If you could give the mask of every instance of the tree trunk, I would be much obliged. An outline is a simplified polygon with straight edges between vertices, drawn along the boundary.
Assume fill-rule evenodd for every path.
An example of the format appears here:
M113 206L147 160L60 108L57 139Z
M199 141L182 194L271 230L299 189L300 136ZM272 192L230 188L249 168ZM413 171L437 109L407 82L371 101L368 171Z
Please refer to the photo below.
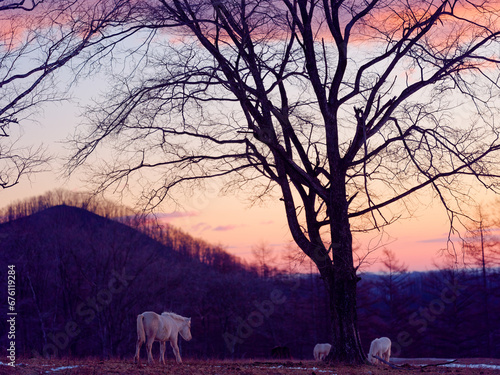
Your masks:
M347 269L343 267L334 266L332 271L329 276L323 278L329 293L330 313L333 339L331 352L329 358L333 361L339 361L345 363L364 363L366 359L359 337L357 322L357 315L356 290L357 279L353 268Z
M330 358L334 361L340 361L344 363L364 363L366 359L359 337L357 322L357 306L356 295L358 278L353 264L352 239L348 214L348 205L343 174L339 173L336 178L331 180L329 212L330 216L331 246L332 263L322 275L328 291L330 300L331 323L333 331L333 340Z

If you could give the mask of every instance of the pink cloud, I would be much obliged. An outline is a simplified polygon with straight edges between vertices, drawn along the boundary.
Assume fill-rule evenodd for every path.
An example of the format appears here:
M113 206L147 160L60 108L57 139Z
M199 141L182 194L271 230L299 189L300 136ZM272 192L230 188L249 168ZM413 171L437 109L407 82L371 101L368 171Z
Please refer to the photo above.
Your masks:
M215 231L228 231L233 230L239 227L240 226L234 225L224 225L226 226L221 225L223 226L218 226L213 229Z
M173 211L175 212L165 213L157 213L153 215L156 219L163 222L167 222L167 223L177 219L181 219L187 217L192 217L197 216L200 214L198 212L192 211L185 212Z
M191 226L191 230L196 233L199 233L207 231L212 229L212 226L209 224L205 222L201 222Z
M262 225L269 225L274 224L274 221L272 220L267 220L269 221L263 221L259 223Z

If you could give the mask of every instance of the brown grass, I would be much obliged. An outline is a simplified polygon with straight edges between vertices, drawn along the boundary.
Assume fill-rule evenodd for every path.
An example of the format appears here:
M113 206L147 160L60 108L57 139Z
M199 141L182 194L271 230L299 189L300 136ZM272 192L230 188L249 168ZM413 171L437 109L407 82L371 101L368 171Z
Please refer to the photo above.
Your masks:
M130 359L121 360L117 359L104 360L96 359L43 359L18 359L15 369L5 365L0 365L0 374L20 374L25 375L38 374L77 375L112 374L127 374L150 375L159 374L188 375L265 375L269 374L278 375L372 375L395 374L405 375L422 374L454 374L469 375L473 374L492 375L500 375L500 370L477 368L460 368L436 366L420 367L424 364L432 363L432 360L417 359L397 361L402 367L395 369L384 366L364 366L332 365L310 361L301 361L239 360L235 361L223 360L194 360L186 359L182 365L178 365L170 358L165 366L157 364L149 365L143 364L137 365ZM459 359L455 364L491 364L500 365L500 360L486 359Z

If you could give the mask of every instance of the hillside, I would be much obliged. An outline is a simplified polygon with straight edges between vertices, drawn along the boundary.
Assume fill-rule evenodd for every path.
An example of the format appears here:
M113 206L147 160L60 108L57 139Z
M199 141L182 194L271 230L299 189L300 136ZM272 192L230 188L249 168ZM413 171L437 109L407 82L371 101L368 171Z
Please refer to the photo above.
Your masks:
M18 262L23 258L50 255L46 261L56 262L60 258L82 255L91 257L105 255L105 249L120 248L120 252L129 252L133 253L139 251L144 254L152 252L165 257L180 258L178 253L134 229L124 224L105 218L83 209L64 205L59 205L0 225L0 236L2 240L3 256L5 261Z
M189 316L193 313L191 306L196 305L202 314L203 300L215 297L207 294L211 288L217 289L219 295L232 290L225 285L232 276L219 274L221 268L204 263L196 256L191 256L189 251L180 252L172 246L167 246L137 230L116 221L104 218L80 208L59 205L0 225L0 267L6 270L8 265L15 265L17 278L16 287L16 310L22 317L22 324L18 328L18 352L57 355L72 353L81 355L100 354L108 355L129 352L135 338L135 318L138 313L149 310L160 312L168 310ZM177 248L186 248L188 239L190 246L202 246L187 235L175 240ZM6 347L6 337L2 335L1 347ZM6 301L5 290L1 290L1 297ZM6 329L6 323L2 322L2 328Z

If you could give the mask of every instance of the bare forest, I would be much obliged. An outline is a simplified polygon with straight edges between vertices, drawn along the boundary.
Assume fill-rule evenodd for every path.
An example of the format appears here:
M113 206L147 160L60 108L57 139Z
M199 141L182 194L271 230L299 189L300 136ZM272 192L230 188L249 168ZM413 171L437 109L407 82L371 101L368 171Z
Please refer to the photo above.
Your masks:
M222 359L271 358L274 347L288 347L292 359L311 360L315 343L329 341L328 297L319 273L299 274L269 268L265 275L254 265L244 263L220 248L191 237L180 230L169 226L159 226L147 216L132 215L130 210L109 204L90 204L74 195L58 192L23 202L5 209L0 231L2 241L1 266L16 264L18 277L18 317L17 345L18 355L25 357L80 358L87 357L131 359L134 353L136 334L135 322L137 314L147 311L173 311L192 318L192 341L180 343L183 359ZM382 335L391 337L393 357L437 357L450 358L473 357L500 358L500 269L487 265L484 275L482 267L462 268L451 267L425 273L407 272L390 251L385 252L384 272L377 274L363 273L358 284L359 329L364 350L368 351L371 340ZM7 347L6 336L2 332L1 350ZM6 333L7 323L2 319L0 330ZM157 359L158 349L155 343L153 353ZM5 290L1 290L0 298L6 299ZM167 360L174 360L169 348Z

